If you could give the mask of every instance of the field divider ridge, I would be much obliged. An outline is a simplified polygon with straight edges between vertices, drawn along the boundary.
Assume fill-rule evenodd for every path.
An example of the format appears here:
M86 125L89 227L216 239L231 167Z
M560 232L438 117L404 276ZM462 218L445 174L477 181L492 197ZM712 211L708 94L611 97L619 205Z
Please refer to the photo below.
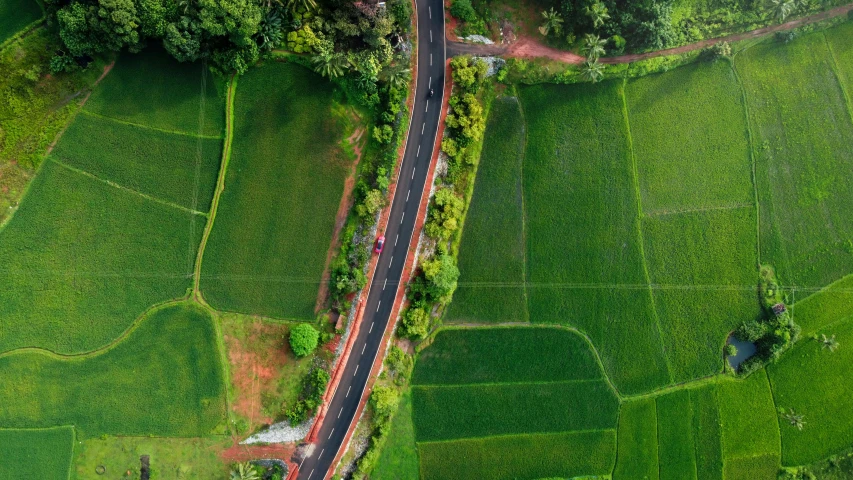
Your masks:
M539 436L547 436L567 433L571 434L598 433L606 433L611 432L615 434L618 430L615 428L606 428L604 429L590 429L568 430L562 430L550 432L544 432L540 431L536 432L499 434L493 435L466 437L462 437L450 439L417 441L416 444L420 445L433 444L449 443L462 441L479 440L520 437Z
M223 145L223 150L220 168L207 222L199 245L193 272L193 280L192 297L200 303L206 304L201 294L200 287L200 278L203 258L206 245L213 227L221 196L225 188L225 179L228 165L230 160L234 125L234 109L235 93L238 81L237 75L233 74L227 88L226 101L226 133Z
M222 136L217 136L205 135L197 133L185 132L176 130L164 129L147 125L132 122L92 112L84 108L80 110L84 115L117 123L146 130L150 130L162 133L184 136L195 138L215 140L223 140Z
M724 211L741 209L746 208L751 208L755 205L751 203L738 203L730 205L691 208L687 208L668 210L660 210L649 212L645 212L643 216L652 218L673 215L687 214L708 212L717 211Z
M528 264L527 241L527 215L525 203L524 186L524 165L526 158L526 153L528 142L528 131L526 118L520 96L516 90L515 99L518 105L522 127L523 137L520 154L520 185L521 207L521 217L522 223L521 227L522 257L522 289L524 304L524 320L529 323L530 321L530 313L529 298L527 289L528 283Z
M46 160L51 161L60 166L66 169L94 180L103 183L112 187L143 198L150 201L195 215L207 217L207 213L198 211L179 205L158 198L138 191L109 180L100 177L87 171L69 165L63 162L55 156L53 156Z
M493 382L454 384L413 384L411 388L431 389L454 388L487 387L517 386L524 385L547 385L570 384L593 383L597 383L605 381L603 371L602 376L595 378L564 380L545 380L539 381L535 380L529 381Z
M634 149L627 98L627 92L628 78L624 76L620 92L623 116L625 124L629 159L631 163L633 182L636 198L637 213L636 222L636 232L638 240L638 246L642 262L645 279L648 286L648 294L658 333L661 351L667 370L670 383L674 381L671 362L664 345L663 335L654 295L646 256L642 223L643 214L641 193L637 163Z

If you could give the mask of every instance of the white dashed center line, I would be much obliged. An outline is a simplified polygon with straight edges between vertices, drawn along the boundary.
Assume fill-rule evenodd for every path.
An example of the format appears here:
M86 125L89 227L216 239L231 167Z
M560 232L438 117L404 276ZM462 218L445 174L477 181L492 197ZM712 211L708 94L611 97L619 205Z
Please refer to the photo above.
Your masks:
M345 398L348 398L348 393L349 395L351 387L352 386L348 387L347 394L346 392Z
M400 223L402 224L404 220L405 214L405 212L403 212L403 215L401 217L401 221Z
M430 41L432 44L433 40L433 33L431 29L430 31Z
M393 261L393 256L392 256L390 261L389 262L389 269L391 265L392 265Z
M337 418L340 418L341 415L343 410L343 408L342 406L340 410Z
M408 202L411 190L410 192L410 189L407 193L406 202Z
M359 365L357 365L355 370L354 373L354 377L356 376L358 368L359 368Z
M330 439L334 431L334 427L330 433L329 437L326 439Z
M413 171L412 176L411 178L413 179L415 174L416 168L417 167L413 167Z
M422 135L423 135L425 127L425 123L423 123L422 126Z
M433 56L432 58L432 52L430 55L430 66L432 66L432 60Z
M418 149L416 155L416 157L419 157L419 154L421 146L419 144Z
M431 6L428 6L429 13L429 17L430 19L432 18L431 13Z
M369 333L372 333L372 329L374 325L375 322L373 322L372 321L371 326L369 330Z
M425 110L425 112L428 112L429 100L427 100Z
M323 449L317 459L319 461L322 456L323 452L324 454L324 449Z
M363 347L362 354L363 355L366 349L366 342Z
M311 476L313 475L314 469L311 469L313 470L309 473L308 480L310 480Z
M387 278L386 277L383 287L383 289L384 291L387 286Z
M397 234L396 238L395 236L395 242L394 244L396 247L398 239L399 238L399 234Z
M381 301L378 302L380 303L378 303L376 311L378 312L379 309L381 305Z

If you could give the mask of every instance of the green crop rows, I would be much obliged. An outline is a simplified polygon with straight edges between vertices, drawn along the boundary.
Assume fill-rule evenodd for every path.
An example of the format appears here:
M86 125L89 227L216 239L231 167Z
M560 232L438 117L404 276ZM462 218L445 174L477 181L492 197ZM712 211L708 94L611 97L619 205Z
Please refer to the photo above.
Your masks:
M0 429L0 478L20 480L66 480L69 476L74 440L74 428L69 426L44 429Z
M386 442L376 467L369 477L374 480L394 480L412 478L417 478L419 473L418 451L415 442L415 434L412 419L412 395L410 390L403 394L397 411L394 416Z
M272 63L241 77L237 91L233 150L225 181L226 187L204 257L201 285L205 297L214 308L284 318L313 319L317 294L349 165L337 142L343 141L343 127L330 111L334 107L332 86L313 72L294 64Z
M117 122L101 117L92 116L84 113L78 116L52 154L59 161L135 191L197 211L207 212L212 198L221 156L222 140L213 138L200 138L188 135L160 132Z
M853 318L853 275L849 275L822 290L794 304L793 313L796 322L801 325L805 336L811 335L835 322Z
M834 62L823 33L800 37L789 43L765 42L748 49L738 56L736 64L742 78L749 105L750 123L754 133L754 150L761 217L761 262L774 264L783 282L810 287L823 286L853 271L853 222L848 221L853 204L853 183L849 182L847 173L853 169L853 124L843 92L834 71Z
M564 329L548 328L514 328L468 329L452 329L439 331L430 347L419 355L413 376L413 383L420 385L444 385L513 382L546 382L595 379L601 378L602 374L593 353L583 338Z
M624 403L620 409L619 418L617 446L618 444L617 460L613 474L614 480L631 479L641 479L646 480L657 479L659 474L658 455L658 440L656 403L654 399L648 398Z
M225 420L225 396L215 330L210 316L206 311L190 304L162 308L148 315L127 337L110 349L74 358L56 358L41 352L19 352L0 357L0 368L6 379L0 393L0 425L12 427L30 427L74 424L80 436L89 438L103 434L177 436L198 436L210 433Z
M425 480L439 479L444 480L483 478L494 480L511 480L521 478L539 478L554 477L567 478L584 475L605 474L612 469L616 444L616 436L614 430L586 432L568 432L545 434L535 434L424 443L418 444L421 461L421 478Z
M431 346L420 353L413 378L412 413L423 478L470 478L473 473L482 469L487 478L513 478L524 468L543 473L535 476L561 476L602 474L611 471L615 452L615 431L619 402L613 390L602 377L602 372L589 346L581 336L568 330L546 327L489 328L440 330ZM524 444L542 453L542 458L524 460L520 449ZM443 455L452 455L460 464L451 471L440 460ZM568 458L556 459L557 452L561 447ZM503 378L498 375L502 370L509 374ZM569 442L554 446L551 441Z
M119 120L165 130L197 135L220 137L223 133L225 122L224 97L218 93L218 83L202 63L179 63L164 51L155 47L136 54L121 55L114 68L93 93L85 107L87 111Z
M517 98L504 97L494 101L491 106L474 194L471 203L470 212L467 216L459 253L460 283L446 318L458 321L469 319L480 321L526 321L526 309L524 293L524 257L522 195L521 189L524 140L524 126ZM486 257L491 258L488 263L479 260Z
M184 295L190 284L192 265L203 224L195 215L152 201L70 170L49 160L32 183L30 192L10 223L0 233L0 258L4 259L0 270L9 282L0 292L0 352L22 347L40 347L59 353L80 353L101 347L116 339L150 305ZM193 233L193 221L199 225Z
M43 16L42 8L36 0L0 0L0 44L17 34L22 29Z
M666 73L643 77L628 84L626 92L634 150L636 156L643 211L647 214L737 205L752 205L754 200L747 128L740 91L733 71L727 61L697 63Z

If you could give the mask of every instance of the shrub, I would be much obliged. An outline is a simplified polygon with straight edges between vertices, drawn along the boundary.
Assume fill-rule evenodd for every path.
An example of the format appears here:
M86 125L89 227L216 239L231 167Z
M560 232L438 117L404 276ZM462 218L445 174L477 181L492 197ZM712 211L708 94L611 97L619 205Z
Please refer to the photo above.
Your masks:
M428 334L430 321L430 317L427 311L420 307L410 307L402 317L399 334L404 337L408 337L414 339L422 339Z
M477 15L471 4L470 0L454 0L450 9L451 14L458 19L464 22L473 22L477 20Z
M289 337L289 342L294 354L298 357L305 357L314 351L318 344L320 334L315 328L308 324L300 324L291 329Z
M737 355L737 349L735 345L731 344L727 344L724 348L724 354L727 356L733 356Z

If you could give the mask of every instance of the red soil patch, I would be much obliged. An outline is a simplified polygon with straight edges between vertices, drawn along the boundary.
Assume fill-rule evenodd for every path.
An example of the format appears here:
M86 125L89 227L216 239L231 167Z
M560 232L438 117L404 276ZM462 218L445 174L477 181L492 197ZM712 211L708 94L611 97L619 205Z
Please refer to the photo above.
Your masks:
M447 39L451 41L458 41L459 39L456 33L456 29L458 25L458 20L450 14L451 0L445 0L445 4L444 8L445 14L445 34Z
M334 232L327 254L324 270L322 275L315 306L315 314L321 311L326 304L329 294L330 268L332 259L340 246L340 234L346 222L348 213L352 206L352 201L351 194L355 184L357 167L362 157L362 151L367 139L361 140L366 130L362 127L358 127L345 141L352 146L356 157L351 168L351 171L345 181L344 189L336 216Z
M241 445L235 442L232 446L222 451L219 455L222 460L227 463L233 463L242 462L259 459L276 459L284 461L288 461L297 447L293 443L283 444L255 445Z
M238 414L249 419L251 431L258 426L272 423L274 419L263 414L261 398L264 393L275 392L281 369L289 361L280 342L263 341L262 336L283 337L285 326L265 324L256 320L251 326L251 331L245 343L229 335L224 335L231 372L232 382L236 396L232 408Z
M579 64L583 62L585 58L572 52L564 51L544 45L534 38L526 35L521 35L516 42L511 45L507 51L508 56L520 58L530 58L543 57L568 63Z

